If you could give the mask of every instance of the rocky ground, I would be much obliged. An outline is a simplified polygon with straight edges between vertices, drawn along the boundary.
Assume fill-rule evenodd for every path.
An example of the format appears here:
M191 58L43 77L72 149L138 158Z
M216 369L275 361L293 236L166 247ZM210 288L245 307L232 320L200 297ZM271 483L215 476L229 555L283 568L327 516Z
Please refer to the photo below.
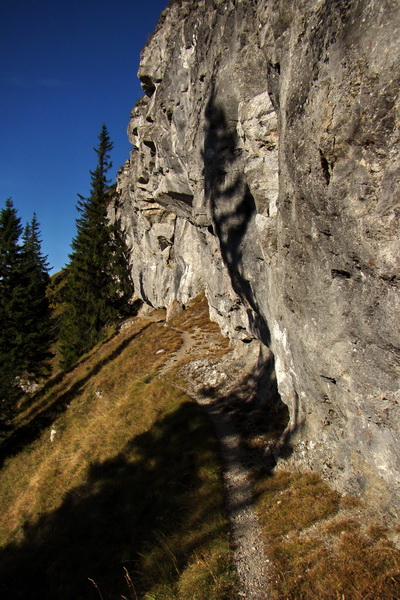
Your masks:
M224 411L215 399L205 397L197 400L205 408L214 426L220 445L224 469L224 481L226 497L226 503L231 523L235 562L240 584L239 596L248 600L267 600L270 575L268 568L260 524L253 505L254 501L253 494L249 479L251 471L244 452L240 442L240 436L228 412Z

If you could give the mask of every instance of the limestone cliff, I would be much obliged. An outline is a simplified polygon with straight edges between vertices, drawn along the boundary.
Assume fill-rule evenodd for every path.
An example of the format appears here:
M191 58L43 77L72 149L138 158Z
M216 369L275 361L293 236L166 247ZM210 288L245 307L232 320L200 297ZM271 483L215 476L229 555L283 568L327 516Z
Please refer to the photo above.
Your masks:
M157 29L142 52L139 76L145 94L132 111L128 132L134 150L119 174L116 214L121 219L131 251L131 265L137 293L147 304L157 307L184 303L205 289L212 316L237 345L253 351L256 343L271 363L266 347L273 353L279 394L291 413L286 435L294 451L288 460L300 467L316 469L342 489L359 493L395 513L400 509L399 305L400 217L399 164L400 7L394 0L174 0L162 15Z

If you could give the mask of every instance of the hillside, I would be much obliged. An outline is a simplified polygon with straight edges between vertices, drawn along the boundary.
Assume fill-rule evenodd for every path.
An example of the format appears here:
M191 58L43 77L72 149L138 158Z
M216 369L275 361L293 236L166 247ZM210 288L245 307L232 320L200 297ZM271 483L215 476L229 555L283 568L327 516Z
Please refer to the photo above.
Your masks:
M399 533L373 521L367 507L354 498L341 496L321 482L316 475L291 473L274 469L274 448L281 443L288 413L278 404L267 408L260 403L259 388L263 378L256 364L245 363L209 319L206 299L202 295L166 323L164 310L131 319L67 373L59 373L24 404L16 432L1 445L0 597L63 600L78 599L181 600L233 600L243 588L248 599L389 599L400 594L400 554L393 544ZM243 541L249 520L239 533L235 518L248 519L249 510L257 529L254 543L264 549L255 556L243 555ZM234 497L235 479L229 471L239 472L239 496ZM252 578L252 569L263 572L263 581ZM250 482L250 495L243 496L243 491ZM254 501L258 516L253 513Z
M1 513L0 593L2 597L23 598L96 598L96 585L104 598L143 596L146 590L164 597L188 597L187 588L197 582L205 598L227 596L234 583L228 577L231 569L226 516L222 513L222 496L220 472L212 430L200 408L174 384L172 370L160 377L156 374L180 348L183 340L178 332L157 322L162 314L127 322L122 331L102 344L67 374L57 376L27 402L17 431L1 449L2 469L0 477Z

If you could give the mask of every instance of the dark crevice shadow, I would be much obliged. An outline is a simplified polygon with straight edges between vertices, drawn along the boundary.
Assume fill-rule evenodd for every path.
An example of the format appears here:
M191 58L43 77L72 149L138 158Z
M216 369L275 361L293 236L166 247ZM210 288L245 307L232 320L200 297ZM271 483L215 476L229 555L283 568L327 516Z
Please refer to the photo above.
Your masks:
M91 370L82 378L77 381L63 393L58 394L55 400L48 405L32 418L27 425L20 427L12 432L0 445L0 468L8 457L17 455L25 446L30 444L40 436L43 430L51 426L55 419L68 408L69 404L89 380L96 375L109 363L116 359L135 338L153 324L148 323L138 331L125 339L109 354L103 359L97 362ZM59 374L40 391L32 399L42 396L50 390L52 386L60 383L67 372ZM87 362L88 358L85 358L74 367L68 371L70 373Z
M215 493L203 488L200 470L206 466L209 449L216 443L198 405L187 402L155 424L152 429L131 439L120 454L103 462L97 462L88 466L85 483L69 490L58 509L42 516L34 523L26 523L14 542L0 549L0 597L18 600L28 598L32 600L94 600L99 597L89 577L95 582L105 600L131 597L124 581L124 567L128 570L139 598L159 581L165 584L165 575L159 576L165 570L169 584L173 585L188 560L188 555L204 543L211 542L226 526L220 523L211 528L199 526L211 519L211 514L216 510ZM168 549L171 535L182 540L171 555ZM202 493L201 509L199 501L192 510L192 499ZM188 523L192 523L193 531L186 537Z
M268 358L262 358L256 367L237 384L233 390L224 390L223 383L219 386L204 386L199 392L204 398L212 398L213 402L209 412L217 414L230 422L240 436L243 453L243 459L255 477L263 477L271 475L280 457L290 457L292 449L290 440L297 428L289 425L289 411L287 405L282 402L277 386L274 368L274 360L272 352Z
M206 200L210 206L213 223L213 231L219 240L222 258L227 268L233 288L248 309L250 323L254 333L265 345L269 346L271 338L267 322L263 316L251 285L245 273L244 256L244 248L249 242L249 228L257 212L254 198L241 172L241 153L235 122L229 121L223 107L217 102L215 89L213 89L205 110L206 123L203 154L205 189Z
M216 90L213 86L205 112L206 121L203 153L205 188L205 195L210 208L213 221L213 233L218 237L222 256L230 277L233 289L247 308L247 315L251 331L268 349L271 341L270 330L246 273L250 270L246 262L246 246L254 243L251 226L257 212L255 200L243 174L241 160L241 152L235 121L229 119L222 105L218 103ZM290 456L291 450L290 439L297 427L297 423L289 427L289 412L287 406L281 400L276 381L273 355L269 352L266 358L260 357L259 363L253 373L245 378L235 392L230 392L224 396L223 392L215 388L204 387L204 394L218 398L218 410L231 411L237 426L245 439L250 437L245 430L254 437L254 432L260 431L267 441L267 445L252 450L253 458L263 472L271 472L279 455Z

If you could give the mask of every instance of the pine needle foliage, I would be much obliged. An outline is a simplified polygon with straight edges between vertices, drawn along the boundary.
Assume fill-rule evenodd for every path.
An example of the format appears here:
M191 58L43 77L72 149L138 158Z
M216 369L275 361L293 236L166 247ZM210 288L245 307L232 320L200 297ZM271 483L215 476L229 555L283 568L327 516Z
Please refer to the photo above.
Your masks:
M13 403L18 395L18 388L16 384L16 379L19 372L18 363L20 356L21 337L19 329L19 324L22 317L22 301L21 296L23 290L21 284L21 257L22 249L19 241L23 228L19 217L11 199L7 199L5 205L0 214L0 418L4 423L10 415Z
M21 324L21 330L24 337L24 350L20 364L25 372L37 377L48 375L50 370L49 363L52 356L50 349L53 340L52 331L52 318L46 291L50 280L49 273L49 265L47 261L47 257L42 255L39 225L35 213L30 223L26 225L23 236L22 255L22 265L21 280L23 284L26 300L24 310L24 318Z
M39 224L35 214L23 230L21 221L11 199L8 199L0 213L0 421L4 423L12 419L15 401L21 393L22 382L30 383L47 374L49 360L51 356L50 351L52 323L46 294L46 290L49 279L47 262L41 251Z
M110 225L107 215L107 209L112 199L113 191L107 178L107 174L112 165L110 158L110 153L113 147L106 126L102 125L98 147L94 149L97 155L97 165L94 171L90 171L91 179L91 191L88 199L80 195L77 206L80 216L77 220L77 233L72 242L72 251L69 256L70 262L67 268L67 282L65 286L65 300L60 331L60 352L62 356L61 367L70 368L79 357L91 349L102 337L105 326L114 321L120 316L126 316L130 310L129 302L133 291L126 259L126 250L122 239L118 232L118 224Z

